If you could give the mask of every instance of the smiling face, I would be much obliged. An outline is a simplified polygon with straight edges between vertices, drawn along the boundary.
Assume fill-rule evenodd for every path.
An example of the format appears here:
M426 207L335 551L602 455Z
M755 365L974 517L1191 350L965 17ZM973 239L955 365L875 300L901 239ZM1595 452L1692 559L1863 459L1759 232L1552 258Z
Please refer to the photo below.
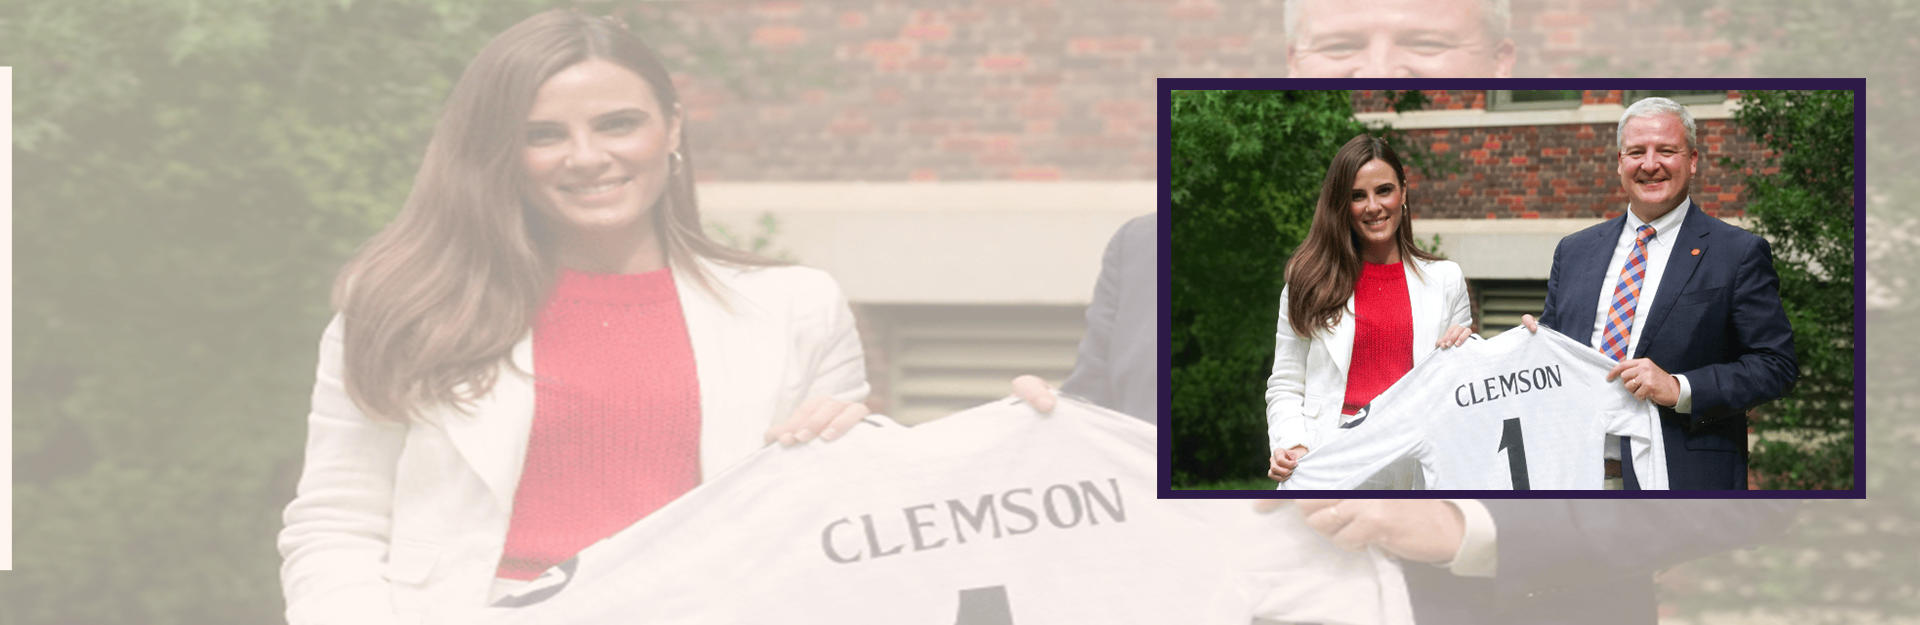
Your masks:
M1387 162L1376 159L1367 162L1356 172L1349 198L1355 236L1361 243L1361 257L1368 262L1387 264L1399 262L1399 251L1395 239L1400 222L1404 198L1404 186Z
M1300 4L1287 53L1290 77L1316 78L1493 77L1510 77L1515 55L1511 41L1494 41L1488 33L1481 0L1299 0Z
M591 59L559 71L543 83L527 116L521 151L528 196L561 243L563 256L571 242L627 236L646 238L645 245L658 249L649 214L666 189L670 170L669 154L680 146L678 112L664 109L649 84L636 74L610 61Z
M1684 125L1677 116L1669 114L1654 114L1630 119L1622 127L1618 167L1621 183L1630 200L1630 207L1643 221L1652 221L1680 204L1687 196L1691 177L1697 172L1698 153L1689 146Z

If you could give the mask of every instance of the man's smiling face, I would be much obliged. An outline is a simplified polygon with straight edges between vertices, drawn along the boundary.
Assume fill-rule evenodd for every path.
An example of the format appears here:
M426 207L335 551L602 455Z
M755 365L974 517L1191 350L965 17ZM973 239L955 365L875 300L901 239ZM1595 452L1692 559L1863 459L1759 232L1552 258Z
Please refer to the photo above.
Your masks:
M1689 143L1684 123L1676 116L1669 113L1630 118L1622 128L1617 170L1623 187L1635 212L1648 221L1665 214L1686 198L1691 178L1697 171L1698 154Z
M1515 55L1510 41L1494 41L1487 31L1487 22L1481 0L1300 0L1288 52L1289 76L1308 78L1455 77L1510 77Z

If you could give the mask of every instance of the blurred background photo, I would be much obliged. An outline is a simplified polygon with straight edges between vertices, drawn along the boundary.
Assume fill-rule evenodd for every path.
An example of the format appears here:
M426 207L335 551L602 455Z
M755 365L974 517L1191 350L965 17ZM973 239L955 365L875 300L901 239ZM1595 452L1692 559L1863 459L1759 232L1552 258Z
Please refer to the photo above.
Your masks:
M0 12L0 64L13 68L13 570L0 574L0 624L279 622L284 617L274 539L298 475L319 336L330 315L328 287L347 256L399 210L442 104L467 60L505 26L562 3L531 0L290 2L164 0L144 3L9 2ZM832 272L852 301L868 356L873 408L911 423L1006 395L1013 375L1034 372L1058 385L1071 372L1105 244L1126 220L1154 211L1154 78L1288 76L1288 31L1283 0L825 1L637 0L577 3L583 11L620 16L665 55L688 104L686 137L700 151L703 212L716 238ZM1801 0L1689 0L1600 5L1582 0L1516 0L1508 6L1514 77L1867 77L1865 316L1876 344L1865 352L1869 418L1867 500L1811 503L1794 531L1770 547L1690 563L1663 576L1663 612L1674 622L1892 622L1920 611L1916 476L1914 342L1920 334L1915 212L1902 201L1917 183L1899 170L1920 140L1913 121L1920 14L1914 0L1832 3ZM1783 479L1828 483L1831 459L1814 447L1777 468ZM1359 123L1385 95L1324 97L1330 123ZM1472 106L1478 100L1430 93L1425 111ZM1459 205L1463 218L1510 208L1479 198ZM1753 212L1751 185L1722 205ZM1424 128L1424 143L1471 151Z

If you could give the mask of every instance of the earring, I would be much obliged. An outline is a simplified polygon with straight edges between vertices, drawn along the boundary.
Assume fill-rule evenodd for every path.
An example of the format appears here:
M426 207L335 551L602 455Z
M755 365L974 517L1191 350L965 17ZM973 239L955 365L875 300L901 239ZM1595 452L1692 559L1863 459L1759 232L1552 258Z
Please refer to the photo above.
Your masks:
M685 171L685 158L676 150L669 152L669 172L671 173L677 170Z

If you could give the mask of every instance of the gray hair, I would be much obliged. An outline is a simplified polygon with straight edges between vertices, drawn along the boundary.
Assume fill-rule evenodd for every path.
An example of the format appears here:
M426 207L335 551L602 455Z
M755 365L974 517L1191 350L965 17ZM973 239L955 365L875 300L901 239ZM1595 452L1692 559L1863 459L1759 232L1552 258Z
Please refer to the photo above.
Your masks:
M1493 44L1497 44L1507 39L1511 24L1511 0L1478 0L1482 13L1485 33ZM1284 24L1287 40L1290 46L1296 39L1296 29L1300 21L1299 17L1301 0L1285 0L1284 9ZM1422 2L1427 0L1414 0Z
M1616 131L1616 151L1621 150L1625 125L1630 119L1665 114L1676 116L1683 123L1688 150L1697 149L1697 135L1695 119L1686 107L1670 99L1659 97L1648 97L1634 103L1626 109L1618 124Z

